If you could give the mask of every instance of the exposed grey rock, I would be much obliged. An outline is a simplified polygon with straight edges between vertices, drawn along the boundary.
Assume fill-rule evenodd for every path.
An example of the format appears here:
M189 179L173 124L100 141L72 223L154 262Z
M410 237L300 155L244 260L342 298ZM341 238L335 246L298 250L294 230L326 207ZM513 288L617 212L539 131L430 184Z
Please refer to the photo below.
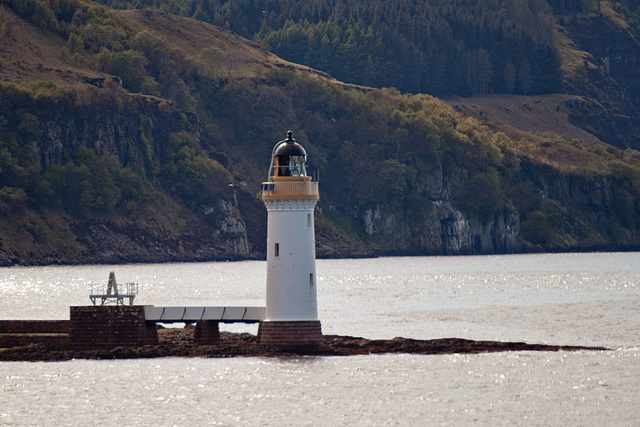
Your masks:
M249 255L250 251L250 247L248 239L246 227L238 209L236 196L231 202L221 199L219 203L219 207L222 217L219 223L218 234L223 234L226 238L226 244L230 247L234 249L237 255Z

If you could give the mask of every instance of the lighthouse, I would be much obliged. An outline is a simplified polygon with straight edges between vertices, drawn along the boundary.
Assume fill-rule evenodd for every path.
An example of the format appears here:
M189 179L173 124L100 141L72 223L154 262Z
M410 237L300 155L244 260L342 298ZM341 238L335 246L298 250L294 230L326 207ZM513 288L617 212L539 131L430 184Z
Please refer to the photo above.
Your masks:
M307 155L303 147L297 143L289 130L286 139L277 143L273 149L267 182L262 183L262 198L267 210L267 270L265 318L260 323L259 330L260 344L283 348L314 347L322 342L321 324L318 318L316 284L314 210L319 198L318 185L307 173L306 161Z

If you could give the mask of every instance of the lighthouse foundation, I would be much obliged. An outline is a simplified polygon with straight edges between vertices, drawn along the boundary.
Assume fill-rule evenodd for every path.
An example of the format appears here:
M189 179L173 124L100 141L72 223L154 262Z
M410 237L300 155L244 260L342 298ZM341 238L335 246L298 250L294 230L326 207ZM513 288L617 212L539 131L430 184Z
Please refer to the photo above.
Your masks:
M285 350L288 349L292 350L311 349L316 348L320 346L323 338L320 321L316 320L314 321L261 321L259 325L258 335L260 344L266 346L272 347Z

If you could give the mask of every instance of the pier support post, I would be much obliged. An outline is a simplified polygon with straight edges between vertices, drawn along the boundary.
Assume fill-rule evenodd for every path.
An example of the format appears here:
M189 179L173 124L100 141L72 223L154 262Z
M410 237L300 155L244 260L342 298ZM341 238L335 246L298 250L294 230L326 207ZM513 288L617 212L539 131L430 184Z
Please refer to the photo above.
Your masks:
M200 345L215 345L220 343L219 322L215 321L201 320L196 322L196 325L194 333L194 343Z

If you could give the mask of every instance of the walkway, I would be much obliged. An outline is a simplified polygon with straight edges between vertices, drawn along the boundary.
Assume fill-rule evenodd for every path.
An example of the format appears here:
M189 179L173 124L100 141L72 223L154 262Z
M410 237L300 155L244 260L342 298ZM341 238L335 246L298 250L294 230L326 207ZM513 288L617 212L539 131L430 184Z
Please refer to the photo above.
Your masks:
M147 322L167 323L180 322L196 322L201 320L214 321L225 323L256 323L264 319L265 313L265 307L166 307L144 306L145 318Z

